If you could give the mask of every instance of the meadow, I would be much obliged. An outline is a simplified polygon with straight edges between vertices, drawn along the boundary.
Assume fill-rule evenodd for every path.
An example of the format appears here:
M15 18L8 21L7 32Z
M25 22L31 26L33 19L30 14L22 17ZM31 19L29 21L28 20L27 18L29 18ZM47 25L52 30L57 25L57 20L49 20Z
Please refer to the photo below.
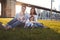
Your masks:
M48 27L46 28L35 28L32 30L29 28L25 29L22 27L16 27L14 31L12 30L14 29L7 30L7 31L3 29L0 29L0 40L60 40L60 21L54 20L39 20L37 21L44 24L44 26ZM0 18L0 22L2 22L4 26L5 24L6 26L7 22L8 22L13 19L11 18Z

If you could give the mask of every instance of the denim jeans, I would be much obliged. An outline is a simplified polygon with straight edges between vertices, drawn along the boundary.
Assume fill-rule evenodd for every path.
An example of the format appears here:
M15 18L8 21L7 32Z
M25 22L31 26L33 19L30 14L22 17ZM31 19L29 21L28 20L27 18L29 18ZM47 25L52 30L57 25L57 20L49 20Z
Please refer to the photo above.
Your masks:
M17 21L19 21L15 18L13 19L9 22L6 24L10 25Z
M35 27L39 27L43 28L44 26L40 23L34 23L34 24Z
M15 18L13 19L9 22L8 21L7 26L10 26L10 28L13 28L21 24L22 22L19 21Z

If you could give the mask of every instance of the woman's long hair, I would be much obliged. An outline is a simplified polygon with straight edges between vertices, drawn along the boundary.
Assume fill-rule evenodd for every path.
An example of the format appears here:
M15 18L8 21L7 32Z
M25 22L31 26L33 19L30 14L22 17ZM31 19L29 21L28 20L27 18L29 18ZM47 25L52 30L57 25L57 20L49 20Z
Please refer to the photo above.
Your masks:
M35 8L36 7L32 7L30 11L30 15L37 15ZM32 8L34 12L32 14Z

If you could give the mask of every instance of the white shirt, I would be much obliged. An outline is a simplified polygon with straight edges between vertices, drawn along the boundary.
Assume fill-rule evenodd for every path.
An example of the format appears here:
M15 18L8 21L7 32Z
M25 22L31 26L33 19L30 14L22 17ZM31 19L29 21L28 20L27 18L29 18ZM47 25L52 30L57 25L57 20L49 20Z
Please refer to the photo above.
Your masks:
M34 17L34 21L37 21L38 17L37 15L33 15ZM31 15L28 16L31 17Z

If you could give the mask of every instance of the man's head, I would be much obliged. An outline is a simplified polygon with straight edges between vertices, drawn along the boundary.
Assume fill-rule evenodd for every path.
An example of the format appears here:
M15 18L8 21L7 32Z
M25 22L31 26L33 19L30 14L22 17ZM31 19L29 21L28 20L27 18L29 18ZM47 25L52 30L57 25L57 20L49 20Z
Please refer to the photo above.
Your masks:
M24 5L22 5L21 9L24 13L26 9L26 6Z

